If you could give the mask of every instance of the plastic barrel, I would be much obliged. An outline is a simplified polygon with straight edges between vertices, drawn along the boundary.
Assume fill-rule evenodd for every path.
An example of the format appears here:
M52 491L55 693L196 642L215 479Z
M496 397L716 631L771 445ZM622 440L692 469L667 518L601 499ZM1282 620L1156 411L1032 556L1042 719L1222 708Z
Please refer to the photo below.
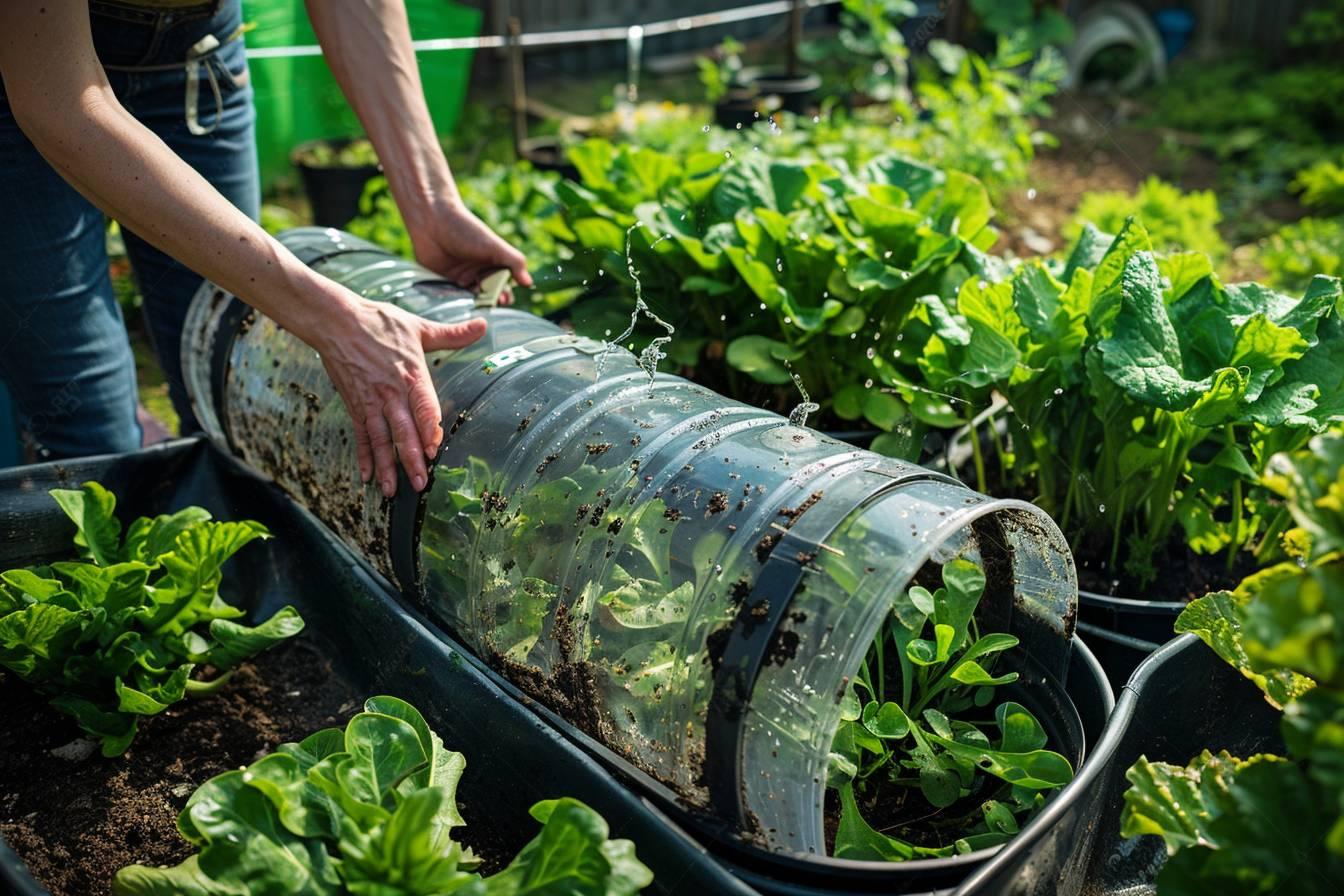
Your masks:
M212 437L282 485L522 691L548 706L628 768L755 849L806 859L823 854L822 816L826 765L845 683L856 672L893 600L921 570L961 556L979 561L990 580L979 610L982 627L1018 634L1023 646L1007 658L1022 674L1020 700L1036 706L1061 751L1079 760L1086 746L1081 718L1097 708L1074 706L1067 689L1077 591L1072 560L1055 524L1030 504L987 498L938 473L856 449L673 376L650 376L628 352L566 333L548 321L506 309L484 310L491 328L478 345L430 358L447 434L425 495L403 490L391 501L358 482L350 424L314 352L207 283L198 296L184 338L186 380ZM436 320L456 320L476 314L472 298L418 267L338 231L292 230L282 240L314 269L371 298L383 298ZM985 858L975 855L907 863L910 872L964 869ZM871 864L870 873L890 886L897 866Z

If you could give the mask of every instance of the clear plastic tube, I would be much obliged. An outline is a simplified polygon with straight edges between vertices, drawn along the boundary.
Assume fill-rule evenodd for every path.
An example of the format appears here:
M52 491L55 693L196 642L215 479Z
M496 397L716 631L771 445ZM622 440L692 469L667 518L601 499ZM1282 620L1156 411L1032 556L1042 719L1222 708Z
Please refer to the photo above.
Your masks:
M194 398L218 424L212 435L286 488L505 676L690 803L725 817L768 848L800 854L822 853L826 758L839 718L840 698L895 600L924 566L962 557L979 562L991 582L979 612L985 625L1018 635L1028 652L1063 677L1073 622L1077 582L1065 541L1050 519L1028 503L989 499L940 474L853 448L670 375L648 376L629 352L566 333L546 320L494 308L487 337L467 350L430 358L435 384L445 409L445 441L426 493L387 500L358 481L349 421L315 354L264 318L247 319L207 372L187 372ZM337 232L307 229L283 237L317 270L361 292L443 321L477 314L471 298L417 267ZM218 345L223 313L217 291L203 287L184 346Z

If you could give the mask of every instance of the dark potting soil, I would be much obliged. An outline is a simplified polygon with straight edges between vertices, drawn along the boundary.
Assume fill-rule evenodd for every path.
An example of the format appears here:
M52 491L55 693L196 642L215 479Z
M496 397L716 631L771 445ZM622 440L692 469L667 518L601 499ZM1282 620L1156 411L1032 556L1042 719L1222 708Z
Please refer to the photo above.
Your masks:
M1226 555L1195 554L1181 539L1174 539L1167 549L1157 552L1153 559L1156 574L1148 585L1141 585L1131 576L1108 568L1105 561L1092 558L1084 548L1074 553L1080 589L1098 594L1138 600L1167 601L1175 602L1192 600L1213 591L1234 589L1244 577L1256 571L1257 566L1251 553L1241 552L1229 570Z
M175 820L196 788L215 775L250 764L283 742L294 742L322 728L343 726L361 707L364 697L333 671L324 654L305 636L272 649L239 668L228 685L209 698L183 700L160 715L144 719L128 753L108 760L96 750L81 759L62 759L50 752L83 737L74 721L50 708L45 699L11 675L0 676L0 701L6 723L0 731L0 834L27 865L34 878L56 896L98 896L108 893L115 871L128 864L174 865L195 851L178 833ZM479 827L463 838L484 861L487 873L507 863L506 848L486 828ZM471 825L478 819L468 805L459 806Z

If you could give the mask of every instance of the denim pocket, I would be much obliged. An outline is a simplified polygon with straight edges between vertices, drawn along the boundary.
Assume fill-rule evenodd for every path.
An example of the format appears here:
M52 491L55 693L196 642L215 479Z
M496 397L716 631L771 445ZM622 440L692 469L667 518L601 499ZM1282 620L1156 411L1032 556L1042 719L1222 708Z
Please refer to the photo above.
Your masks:
M247 64L245 47L241 39L236 39L226 43L207 59L207 63L216 75L222 94L226 95L250 86L250 75Z

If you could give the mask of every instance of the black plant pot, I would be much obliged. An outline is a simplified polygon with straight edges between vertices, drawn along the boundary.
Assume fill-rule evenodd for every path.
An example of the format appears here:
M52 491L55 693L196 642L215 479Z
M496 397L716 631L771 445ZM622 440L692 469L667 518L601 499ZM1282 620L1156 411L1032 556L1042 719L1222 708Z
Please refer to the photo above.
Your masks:
M323 144L339 149L349 144L351 139L311 141L296 147L291 154L291 162L299 172L307 196L310 202L314 223L320 226L342 228L360 213L359 202L368 181L381 172L379 165L363 165L351 167L317 167L302 161L304 154L313 147Z
M1046 864L1068 846L1067 837L1091 832L1095 838L1084 866L1074 870L1086 883L1087 896L1125 896L1153 892L1153 881L1166 857L1163 841L1154 835L1130 840L1119 835L1123 795L1128 786L1124 773L1140 757L1184 765L1202 750L1226 750L1242 758L1263 752L1283 752L1279 726L1282 715L1267 703L1259 689L1190 634L1168 643L1142 663L1122 690L1102 738L1093 748L1092 761L1069 787L1083 787L1090 796L1075 807L1058 800L1050 805L990 862L958 888L955 896L1072 896L1080 891L1060 883Z
M1086 636L1114 687L1121 688L1136 669L1158 648L1176 637L1173 627L1176 619L1187 604L1183 601L1156 601L1108 596L1080 590L1078 628Z
M569 162L560 138L552 136L541 136L525 139L519 148L520 157L539 170L557 172L566 178L576 182L580 180L580 175L576 166Z
M334 672L362 694L393 694L416 704L450 749L464 753L468 765L458 790L465 805L489 807L490 817L472 821L495 829L519 847L537 831L526 810L535 801L569 795L584 801L607 818L613 836L634 840L639 858L655 872L654 894L753 896L752 890L726 873L691 839L644 799L617 784L606 770L503 690L458 646L397 597L338 538L272 484L199 439L174 441L133 453L15 468L0 473L0 570L69 556L73 528L46 490L71 487L96 478L120 497L118 512L123 521L193 504L204 506L219 519L254 518L264 523L276 537L250 546L243 561L229 564L224 587L232 601L264 619L285 604L295 605L306 621L306 634L332 663ZM0 838L0 893L20 896L48 895ZM23 724L5 716L7 708L0 707L0 725Z
M717 101L714 112L715 122L719 127L730 130L750 127L761 118L759 92L753 87L734 87L727 92L724 97Z
M820 75L812 72L801 72L794 76L783 70L748 70L743 72L742 78L744 82L753 86L762 97L777 97L781 109L799 115L806 113L815 105L814 98L822 83Z

